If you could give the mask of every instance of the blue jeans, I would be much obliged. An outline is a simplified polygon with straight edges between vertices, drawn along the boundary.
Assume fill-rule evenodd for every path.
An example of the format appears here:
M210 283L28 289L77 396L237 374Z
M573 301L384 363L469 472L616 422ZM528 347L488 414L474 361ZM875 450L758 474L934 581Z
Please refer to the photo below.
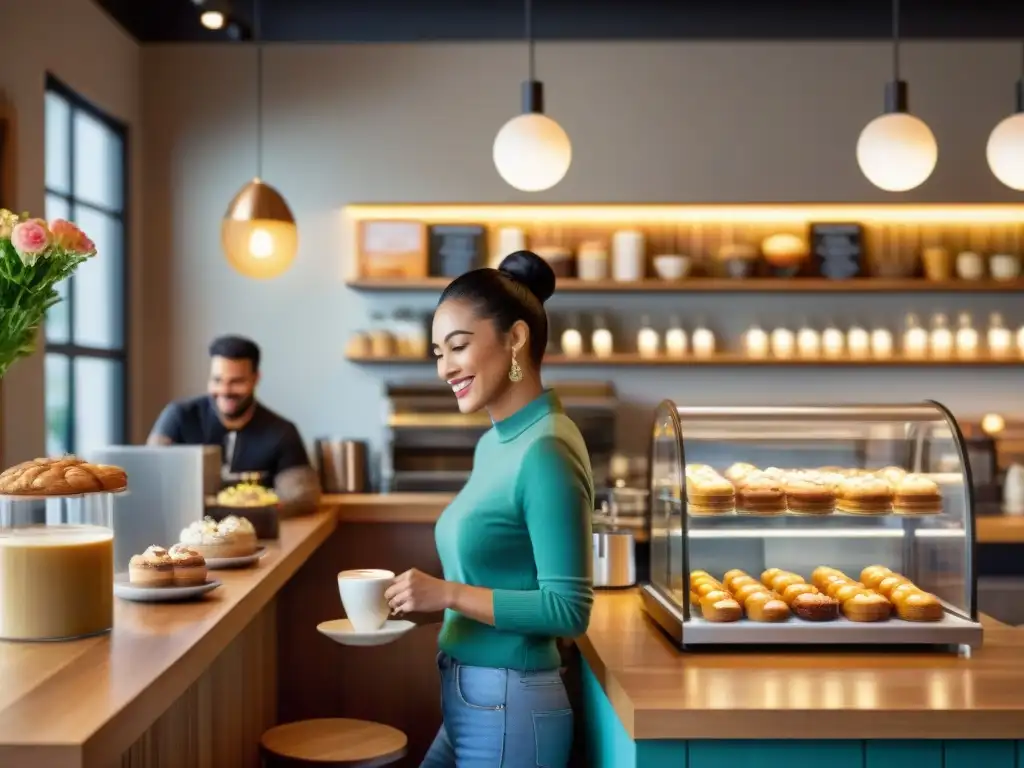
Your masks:
M498 668L463 666L442 652L437 659L441 677L443 723L420 768L564 768L568 765L573 741L573 713L558 669L529 672Z

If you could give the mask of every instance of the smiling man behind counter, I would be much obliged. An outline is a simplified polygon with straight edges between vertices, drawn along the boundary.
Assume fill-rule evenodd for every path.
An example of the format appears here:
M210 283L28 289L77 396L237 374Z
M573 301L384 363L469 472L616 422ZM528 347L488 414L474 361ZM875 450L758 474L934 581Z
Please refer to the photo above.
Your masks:
M209 347L211 366L207 395L174 402L166 406L154 426L147 441L148 445L219 445L223 452L222 482L227 486L242 482L255 482L274 489L280 500L283 515L287 516L315 511L319 501L320 490L318 478L310 463L303 442L295 425L262 405L254 397L260 374L260 349L252 340L236 336L224 336L214 340Z

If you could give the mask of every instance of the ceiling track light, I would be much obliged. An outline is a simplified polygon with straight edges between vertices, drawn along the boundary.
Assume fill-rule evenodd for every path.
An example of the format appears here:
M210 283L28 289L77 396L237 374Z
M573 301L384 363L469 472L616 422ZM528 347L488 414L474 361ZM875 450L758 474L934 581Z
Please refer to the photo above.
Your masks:
M991 132L986 148L987 161L992 172L1001 183L1010 188L1019 191L1024 191L1024 46L1022 44L1021 75L1016 84L1016 97L1015 112L1001 121Z
M908 85L900 76L900 63L899 0L892 0L893 55L893 79L885 87L885 112L870 122L861 132L856 147L857 160L862 172L872 184L881 189L892 192L904 192L918 187L930 177L937 163L938 149L934 135L926 123L909 112Z
M496 135L493 145L493 161L500 176L513 188L529 192L543 191L552 188L564 178L571 164L572 150L568 135L556 121L544 114L544 85L535 77L535 62L532 8L532 0L525 0L524 12L526 37L528 48L528 79L522 83L522 113L505 123Z

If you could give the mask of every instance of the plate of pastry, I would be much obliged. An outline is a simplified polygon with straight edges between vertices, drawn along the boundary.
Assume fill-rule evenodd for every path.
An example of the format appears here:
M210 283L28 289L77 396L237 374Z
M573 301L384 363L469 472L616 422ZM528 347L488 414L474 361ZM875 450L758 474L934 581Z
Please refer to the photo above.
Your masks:
M407 620L387 620L380 629L373 631L356 631L348 618L323 622L317 625L317 630L334 641L344 645L355 646L378 646L387 644L396 640L414 628L416 624Z
M206 561L201 554L186 545L178 543L169 549L152 545L142 554L133 556L130 561L128 573L116 575L114 585L114 595L120 598L138 602L172 602L195 599L219 587L221 582L208 577Z
M230 515L218 521L209 516L193 523L181 532L179 541L205 557L206 567L210 570L246 567L256 563L265 554L266 548L259 546L254 526L246 518Z

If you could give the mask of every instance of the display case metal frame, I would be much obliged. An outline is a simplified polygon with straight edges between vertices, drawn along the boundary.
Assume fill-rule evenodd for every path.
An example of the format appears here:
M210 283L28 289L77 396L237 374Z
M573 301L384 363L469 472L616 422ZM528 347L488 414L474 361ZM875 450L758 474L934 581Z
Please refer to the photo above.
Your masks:
M718 421L760 419L791 419L836 421L904 421L919 425L923 422L921 410L927 408L933 422L940 417L948 427L959 458L965 502L963 523L965 546L964 567L966 611L945 603L946 615L940 622L910 622L894 620L874 623L853 622L841 617L837 621L764 623L745 621L730 623L710 623L692 613L684 584L684 599L677 602L668 587L655 582L650 571L641 582L641 596L646 611L679 647L718 645L923 645L959 647L963 651L981 645L983 634L977 611L976 534L973 480L964 437L950 410L932 399L909 405L866 405L754 407L679 407L671 400L663 400L656 409L652 425L648 459L648 484L650 495L646 524L649 546L653 549L656 541L655 514L658 490L655 485L658 420L667 414L672 429L679 466L681 545L681 571L684 576L690 573L691 526L687 508L685 469L687 463L682 417L712 418ZM914 561L914 539L919 533L921 520L912 516L901 517L905 568ZM927 444L919 429L907 442L911 452L906 463L918 470ZM814 526L813 517L798 518L807 526ZM649 571L656 567L653 550Z

